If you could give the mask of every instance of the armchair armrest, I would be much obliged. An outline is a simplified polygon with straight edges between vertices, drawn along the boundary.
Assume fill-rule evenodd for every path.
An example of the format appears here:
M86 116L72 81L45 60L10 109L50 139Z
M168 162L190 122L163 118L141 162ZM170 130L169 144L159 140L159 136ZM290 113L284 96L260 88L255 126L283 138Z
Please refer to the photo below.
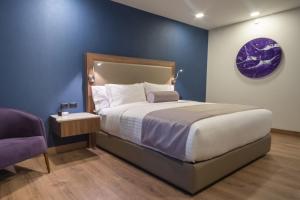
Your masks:
M23 137L40 136L44 136L45 138L45 130L44 125L41 119L31 114L16 110L12 109L2 108L0 108L0 139L9 138Z

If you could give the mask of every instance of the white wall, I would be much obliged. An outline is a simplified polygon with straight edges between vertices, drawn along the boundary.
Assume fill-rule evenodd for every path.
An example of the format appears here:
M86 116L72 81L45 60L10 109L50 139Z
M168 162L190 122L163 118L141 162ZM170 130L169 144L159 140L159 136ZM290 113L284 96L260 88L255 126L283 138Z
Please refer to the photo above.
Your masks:
M261 18L259 24L255 24L253 20L233 25L212 30L209 32L208 55L207 94L207 102L220 102L235 103L257 105L264 108L270 109L273 113L273 128L281 129L300 132L300 9L297 9ZM258 37L267 37L276 41L281 45L283 52L283 56L282 61L278 69L269 76L265 78L257 80L247 78L240 74L235 63L236 56L240 48L248 41Z

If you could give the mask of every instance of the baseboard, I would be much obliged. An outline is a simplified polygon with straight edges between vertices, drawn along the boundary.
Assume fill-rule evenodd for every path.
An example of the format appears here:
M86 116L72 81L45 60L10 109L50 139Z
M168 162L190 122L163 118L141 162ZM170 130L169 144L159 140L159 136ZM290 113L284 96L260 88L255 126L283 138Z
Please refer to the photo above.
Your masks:
M84 142L79 142L63 145L52 147L48 148L48 154L55 154L62 153L75 150L80 149L86 148L87 146L87 141L82 141Z
M291 135L300 136L300 132L294 131L285 130L273 128L272 127L271 132L274 133L287 134Z

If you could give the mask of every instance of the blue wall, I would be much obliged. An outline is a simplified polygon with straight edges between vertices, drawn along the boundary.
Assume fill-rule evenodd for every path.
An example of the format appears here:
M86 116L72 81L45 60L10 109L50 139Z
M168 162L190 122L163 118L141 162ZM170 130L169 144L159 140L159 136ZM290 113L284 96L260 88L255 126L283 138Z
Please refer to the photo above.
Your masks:
M78 101L80 105L77 111L84 111L83 69L85 52L93 52L156 59L175 60L178 66L182 66L185 71L177 83L177 87L183 98L204 101L205 99L208 31L177 22L106 0L0 0L0 106L16 108L24 110L40 116L48 127L47 120L49 115L57 112L58 106L61 102ZM81 140L86 136L74 137L62 140L50 132L48 139L49 146L58 145Z

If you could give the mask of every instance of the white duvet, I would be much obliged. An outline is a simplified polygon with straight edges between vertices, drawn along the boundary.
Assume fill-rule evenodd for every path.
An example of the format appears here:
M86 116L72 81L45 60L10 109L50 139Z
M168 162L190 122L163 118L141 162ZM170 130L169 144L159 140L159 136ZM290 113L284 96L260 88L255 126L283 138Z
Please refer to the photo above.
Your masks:
M223 154L229 151L255 141L265 136L270 132L272 120L272 115L271 111L264 109L258 109L254 110L244 111L230 114L222 115L200 120L192 124L187 141L186 148L186 153L184 161L190 162L194 162L207 160ZM177 102L153 103L144 102L134 103L123 105L117 107L104 109L100 114L102 116L101 127L105 132L139 145L144 145L141 143L142 121L144 116L153 111L170 108L193 105L198 105L204 103L191 101L181 101Z

